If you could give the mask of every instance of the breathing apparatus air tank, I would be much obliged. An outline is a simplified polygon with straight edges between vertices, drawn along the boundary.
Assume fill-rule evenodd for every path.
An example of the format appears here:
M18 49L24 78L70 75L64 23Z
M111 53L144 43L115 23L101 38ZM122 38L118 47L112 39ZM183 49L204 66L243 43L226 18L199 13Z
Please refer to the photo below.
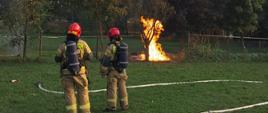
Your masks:
M78 54L77 51L78 53L77 45L76 41L68 40L66 42L66 48L67 46L66 50L67 64L67 69L75 75L78 75L80 70L80 66Z
M115 60L114 67L115 67L117 71L122 72L123 70L123 69L127 68L128 64L128 45L126 43L122 42L120 42L120 43L117 47L115 56Z

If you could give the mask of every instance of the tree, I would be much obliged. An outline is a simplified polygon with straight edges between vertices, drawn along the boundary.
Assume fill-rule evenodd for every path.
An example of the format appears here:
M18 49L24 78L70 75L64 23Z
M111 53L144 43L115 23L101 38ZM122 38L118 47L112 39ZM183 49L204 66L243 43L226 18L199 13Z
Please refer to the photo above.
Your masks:
M22 42L23 44L23 51L22 57L25 61L27 50L28 35L29 29L30 27L36 25L38 26L38 30L41 34L41 23L43 15L43 10L42 6L46 3L45 2L44 0L9 0L7 3L6 12L3 16L4 23L8 26L10 34L11 34L16 37L18 41L16 42L19 46ZM34 31L33 28L32 31ZM41 41L41 36L40 39Z
M13 36L15 37L14 40L18 40L14 42L14 46L18 46L20 48L23 43L23 48L22 57L25 58L26 48L27 41L25 41L27 38L26 32L27 27L26 23L28 23L26 18L24 14L25 12L24 7L27 7L23 5L25 1L21 1L11 0L10 1L6 1L6 4L5 11L8 12L3 14L3 19L4 23L8 26L9 33Z
M154 0L143 0L139 2L137 2L139 6L140 9L138 11L140 12L138 12L139 14L139 19L142 16L147 17L154 18L159 20L163 22L166 22L169 17L173 14L175 13L174 7L168 2L166 1L168 0L158 0L157 2ZM135 9L133 10L137 10L138 9Z
M112 26L119 26L118 23L120 23L121 18L127 15L128 13L126 8L127 8L124 0L95 0L95 9L94 11L96 16L101 22L105 24L105 28L107 29Z
M89 2L93 0L46 0L49 1L49 5L52 7L49 10L49 12L54 16L51 18L55 18L66 19L71 22L75 22L73 21L79 22L81 17L82 17L82 12L85 10L87 10L85 6Z
M0 1L0 21L2 17L5 9L5 7L7 4L5 0L1 0L3 1Z
M212 32L216 30L223 29L223 23L222 23L224 15L223 14L225 7L229 0L168 0L169 3L174 7L176 12L174 15L170 16L168 23L167 22L168 30L171 32L179 32L183 31L186 32L190 31L191 32L195 32L199 33L203 32L207 33Z
M263 7L264 7L264 8L263 12L260 14L259 23L259 27L255 34L255 35L263 37L268 37L268 31L267 33L268 29L268 4L267 0L266 0Z
M38 35L38 59L40 59L42 55L42 37L43 29L43 25L46 21L46 19L48 15L48 8L49 10L48 6L48 4L49 6L48 1L44 0L33 0L31 4L32 4L32 10L31 14L32 14L33 27L37 29Z
M149 46L151 43L153 36L156 32L155 30L156 28L156 24L158 24L161 22L159 21L166 22L170 15L171 16L174 12L175 14L174 9L166 0L158 0L157 2L154 0L142 0L138 2L136 2L135 8L131 10L135 10L137 12L136 14L137 20L142 21L140 19L148 18L152 18L155 20L153 20L151 28L149 28L148 33L153 35L146 35L142 30L144 30L143 27L139 27L141 28L141 37L142 40L145 53L145 60L148 61L149 61ZM139 22L141 23L143 22ZM146 37L147 36L149 37Z
M96 58L98 59L100 54L99 53L99 48L100 46L102 50L103 49L102 38L103 32L108 31L109 28L112 27L118 27L120 28L122 18L124 18L127 14L128 13L126 9L125 0L93 0L88 2L89 12L89 14L93 14L92 17L95 17L97 26L98 26L98 32L96 50ZM93 12L95 13L90 13Z
M226 9L224 13L225 16L224 21L225 28L228 32L233 33L239 33L239 34L241 37L242 44L244 49L246 49L246 47L244 41L244 36L246 33L255 32L253 31L257 30L258 20L258 14L263 10L263 6L264 0L231 0L227 5Z

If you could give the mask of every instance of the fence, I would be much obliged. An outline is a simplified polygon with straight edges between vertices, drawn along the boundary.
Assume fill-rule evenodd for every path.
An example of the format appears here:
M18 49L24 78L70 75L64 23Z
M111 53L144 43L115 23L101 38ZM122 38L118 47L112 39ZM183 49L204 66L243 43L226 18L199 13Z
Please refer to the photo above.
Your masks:
M235 36L215 35L214 35L192 34L188 34L188 54L190 59L199 59L201 58L213 60L228 60L233 59L250 60L263 61L268 58L268 38L250 37L245 37L241 38L240 36Z
M243 37L243 39L239 36L234 36L216 35L207 35L193 34L189 34L188 39L188 47L191 48L195 48L195 46L202 45L208 45L215 48L219 48L232 52L244 52L244 49L250 50L248 51L250 52L267 52L266 50L268 47L268 38L250 37ZM244 47L245 45L245 48Z

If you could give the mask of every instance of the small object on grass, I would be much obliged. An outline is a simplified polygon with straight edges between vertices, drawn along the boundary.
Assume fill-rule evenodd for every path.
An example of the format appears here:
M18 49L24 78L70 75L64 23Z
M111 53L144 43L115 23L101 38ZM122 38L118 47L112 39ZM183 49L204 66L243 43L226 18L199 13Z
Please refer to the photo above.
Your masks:
M12 83L15 83L19 81L14 79L9 81Z

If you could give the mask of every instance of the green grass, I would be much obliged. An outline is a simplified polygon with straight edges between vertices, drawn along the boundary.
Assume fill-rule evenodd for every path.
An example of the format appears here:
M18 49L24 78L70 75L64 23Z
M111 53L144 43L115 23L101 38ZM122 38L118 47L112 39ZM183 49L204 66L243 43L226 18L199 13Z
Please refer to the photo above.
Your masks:
M65 39L64 37L56 38L50 38L44 37L43 42L43 50L44 56L51 56L52 54L54 55L56 51L55 49L59 46L59 44L63 43ZM134 53L139 52L143 50L143 45L142 45L139 37L134 37L130 38L123 38L123 41L129 44L129 53ZM163 44L162 46L164 50L166 50L169 52L177 53L179 48L179 42L177 41L160 41L164 43ZM29 41L28 48L28 56L32 57L36 57L38 55L37 50L38 50L38 46L37 45L38 41L37 39L33 39ZM81 38L86 41L91 48L95 51L96 49L96 43L97 43L96 39L92 38ZM103 44L99 44L105 47L107 45L108 41L108 40L105 36L103 39Z
M164 86L134 89L129 89L130 108L128 113L137 113L141 112L146 113L172 113L176 112L181 113L197 113L203 111L214 109L219 109L230 108L267 101L268 71L264 69L268 66L268 63L203 63L167 64L137 63L131 63L128 70L129 79L128 81L128 85L134 85L163 82L190 81L212 79L233 79L256 80L264 81L264 84L252 84L229 82L231 83L214 83L200 84L184 85ZM52 62L48 61L48 63L36 63L32 62L28 63L17 63L3 62L0 66L1 70L0 95L1 104L0 108L2 113L46 113L51 112L56 113L60 113L64 112L64 100L62 95L52 94L43 92L36 87L35 83L39 81L43 81L45 88L61 91L60 80L58 70L58 66ZM105 88L106 81L99 76L98 71L99 66L97 62L90 63L90 89L96 89ZM91 93L92 112L99 113L105 106L105 95L104 91L99 93ZM267 113L267 106L263 106L252 109L242 110L241 113ZM19 80L19 82L15 84L8 82L13 79Z
M128 89L129 97L130 109L126 112L121 113L199 113L203 111L231 108L268 101L268 69L267 71L268 63L266 62L261 63L255 62L240 62L216 63L212 62L208 63L184 63L180 64L174 63L155 63L131 62L128 69L129 80L127 81L127 85L136 85L153 83L166 82L191 81L213 79L256 80L265 82L262 84L251 84L231 82L225 83L217 83L195 84L164 86L133 89ZM1 60L0 65L0 113L64 113L64 99L63 95L52 94L41 91L34 85L39 81L43 82L46 88L54 90L62 91L59 74L59 66L52 60L56 49L63 39L44 39L44 55L43 60L39 62L30 61L18 63L16 59ZM89 64L90 80L90 89L100 89L106 87L106 80L101 78L99 74L99 64L96 60ZM90 93L92 108L92 113L100 113L105 107L105 92L101 92L99 93ZM268 105L234 112L237 113L268 113ZM139 51L139 40L131 39L125 40L130 44L131 52ZM35 46L33 43L29 47L32 52L28 56L32 58L36 57ZM92 39L86 39L90 46L91 44L93 47L96 41ZM16 83L8 82L13 79L20 81ZM167 44L176 45L175 42L166 42Z

